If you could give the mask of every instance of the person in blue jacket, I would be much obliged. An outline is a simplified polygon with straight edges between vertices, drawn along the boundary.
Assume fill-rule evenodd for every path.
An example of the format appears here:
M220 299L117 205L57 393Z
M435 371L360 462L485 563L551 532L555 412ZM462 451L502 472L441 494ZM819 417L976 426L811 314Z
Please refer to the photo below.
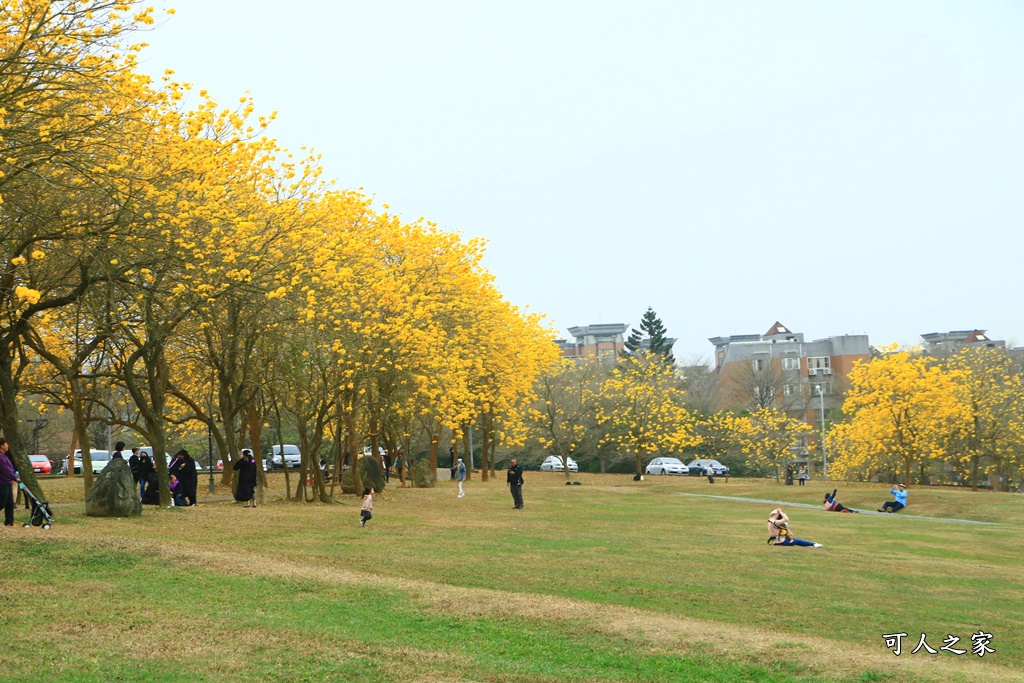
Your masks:
M886 502L878 511L881 512L896 512L906 507L908 494L906 488L902 483L896 487L891 489L889 493L894 494L895 500Z

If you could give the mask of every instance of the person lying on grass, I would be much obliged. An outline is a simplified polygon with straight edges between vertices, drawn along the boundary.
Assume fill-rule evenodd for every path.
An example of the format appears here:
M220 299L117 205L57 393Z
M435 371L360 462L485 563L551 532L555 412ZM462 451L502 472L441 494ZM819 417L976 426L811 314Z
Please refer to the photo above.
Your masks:
M857 511L845 507L836 500L837 489L834 489L831 494L826 494L824 498L824 506L826 511L830 511L852 513L856 513Z
M779 508L775 508L771 513L768 522L769 535L768 544L820 548L822 545L818 543L797 539L793 536L788 526L789 517Z

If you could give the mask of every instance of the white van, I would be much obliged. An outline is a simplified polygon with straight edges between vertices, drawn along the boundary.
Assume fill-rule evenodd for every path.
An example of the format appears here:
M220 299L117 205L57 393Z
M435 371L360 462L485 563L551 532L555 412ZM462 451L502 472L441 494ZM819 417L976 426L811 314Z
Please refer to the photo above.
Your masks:
M282 469L286 466L289 468L298 469L301 465L301 453L297 445L283 444L283 458L282 455L282 445L272 445L271 455L266 458L264 466L265 471L270 471L276 469Z

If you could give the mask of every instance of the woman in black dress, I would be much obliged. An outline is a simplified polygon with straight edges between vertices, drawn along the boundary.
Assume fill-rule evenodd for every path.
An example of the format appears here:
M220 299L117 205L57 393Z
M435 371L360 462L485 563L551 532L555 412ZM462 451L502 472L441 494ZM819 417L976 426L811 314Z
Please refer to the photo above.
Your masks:
M252 451L248 449L243 449L242 454L242 458L234 464L234 469L238 471L237 478L237 484L235 494L235 500L246 504L242 507L256 507L255 499L256 477L256 466Z

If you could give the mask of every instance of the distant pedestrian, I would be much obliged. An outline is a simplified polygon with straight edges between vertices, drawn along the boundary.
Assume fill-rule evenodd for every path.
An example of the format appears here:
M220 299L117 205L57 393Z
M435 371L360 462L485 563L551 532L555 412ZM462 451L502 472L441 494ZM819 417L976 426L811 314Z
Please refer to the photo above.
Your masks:
M366 522L373 518L372 517L373 501L374 489L367 487L369 488L364 488L362 502L362 506L360 512L360 526L365 528Z
M134 482L139 485L139 491L140 501L144 493L143 486L145 485L141 482L139 448L134 446L131 450L132 453L128 461Z
M192 506L196 505L197 483L196 463L185 449L180 449L175 455L174 459L169 467L169 472L174 473L182 484L182 494L188 506Z
M232 468L238 472L235 496L236 501L245 503L244 507L256 507L255 498L255 493L257 478L256 465L252 451L248 449L242 449L241 457Z
M804 486L807 478L808 473L806 468L800 468L798 475L799 486Z
M15 496L13 489L13 485L20 482L20 476L13 458L9 452L10 446L6 439L0 437L0 505L4 512L4 525L8 527L14 527Z
M467 473L465 464L460 457L457 461L455 471L455 476L457 483L459 492L457 497L459 498L464 497L463 483L466 478Z
M908 495L905 485L899 484L898 486L891 489L890 492L894 496L895 500L884 503L882 508L878 509L879 512L897 512L906 507Z
M712 464L708 463L705 468L705 473L710 484L715 484L714 477L715 473Z
M394 463L394 468L403 488L405 485L405 475L404 475L406 463L404 452L399 450L396 455Z
M385 482L389 482L392 464L391 456L387 451L383 455L384 474Z
M517 460L513 458L510 463L507 473L507 481L514 503L514 509L523 509L522 484L523 486L522 467L518 465Z
M146 493L150 485L150 481L151 477L155 477L155 467L150 457L147 453L143 452L139 459L139 464L138 468L140 491L140 501L146 500Z

